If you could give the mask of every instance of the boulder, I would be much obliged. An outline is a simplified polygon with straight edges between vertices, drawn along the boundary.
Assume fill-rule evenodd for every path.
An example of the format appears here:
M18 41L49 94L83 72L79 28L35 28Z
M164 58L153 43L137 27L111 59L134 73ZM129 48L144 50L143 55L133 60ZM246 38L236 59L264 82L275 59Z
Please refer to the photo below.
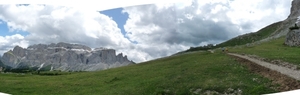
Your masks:
M285 44L289 46L300 46L300 30L298 29L293 29L295 30L290 30L286 36Z

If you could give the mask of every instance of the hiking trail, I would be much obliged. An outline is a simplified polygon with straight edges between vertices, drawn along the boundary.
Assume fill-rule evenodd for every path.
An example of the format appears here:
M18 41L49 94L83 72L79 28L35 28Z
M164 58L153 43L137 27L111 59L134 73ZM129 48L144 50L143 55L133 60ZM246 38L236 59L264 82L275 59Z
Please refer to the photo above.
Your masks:
M276 88L280 91L287 91L291 90L300 89L300 81L299 83L300 77L300 70L297 70L286 67L281 66L267 62L263 61L253 58L249 57L249 56L232 53L226 53L229 55L234 57L239 63L246 64L247 66L250 70L251 71L258 73L270 79L275 83L277 83L281 85L279 88Z

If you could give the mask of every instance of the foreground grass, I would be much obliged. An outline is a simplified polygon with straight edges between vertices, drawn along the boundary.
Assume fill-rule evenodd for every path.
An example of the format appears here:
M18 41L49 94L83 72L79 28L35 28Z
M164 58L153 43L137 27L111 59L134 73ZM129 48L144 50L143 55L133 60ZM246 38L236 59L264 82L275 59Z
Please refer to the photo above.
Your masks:
M233 59L222 53L216 53L212 54L207 52L199 52L197 53L185 54L147 62L141 64L112 69L96 72L82 72L62 75L54 76L44 76L25 74L26 75L16 74L0 74L0 92L10 93L14 95L31 94L29 95L54 94L67 94L72 95L76 94L81 95L91 94L102 95L157 95L166 93L180 95L191 95L195 89L202 89L200 93L210 90L224 93L229 88L242 90L243 95L253 95L277 92L269 88L270 81L258 75L249 72L243 65L239 64Z
M299 60L300 52L300 48L298 47L290 47L283 44L285 41L285 37L281 37L281 38L274 40L272 40L268 42L263 43L259 45L249 47L237 48L233 48L230 50L231 52L240 53L251 54L258 55L258 56L272 60L281 60L295 64L300 65L300 58Z

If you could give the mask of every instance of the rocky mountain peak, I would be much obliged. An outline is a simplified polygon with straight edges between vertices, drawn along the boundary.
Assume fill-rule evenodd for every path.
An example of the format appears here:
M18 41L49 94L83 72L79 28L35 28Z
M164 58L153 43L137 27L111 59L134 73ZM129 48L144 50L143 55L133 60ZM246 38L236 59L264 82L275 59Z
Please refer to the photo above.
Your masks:
M42 44L38 44L29 46L28 49L32 49L36 50L37 48L37 50L51 48L57 48L72 49L81 49L90 51L93 50L89 47L84 45L77 44L73 44L62 42L58 42L60 43L52 43L48 45Z
M299 23L298 18L300 15L300 0L293 0L291 5L292 5L290 10L290 14L289 14L288 18L282 21L280 26L268 37L262 40L259 41L262 42L268 41L272 39L275 39L280 37L285 36L289 33L287 32L290 32L289 27L293 26L296 24L294 23Z
M25 55L25 49L19 46L15 46L11 52L14 54L16 54L20 56L20 57L24 57Z
M288 31L286 35L286 37L285 44L289 46L300 46L300 32L299 28L300 6L300 0L293 0L292 3L291 11L289 16L287 20L284 22L290 22L284 25L286 25L285 30L289 30Z
M50 66L53 70L72 71L92 71L118 67L135 63L129 60L128 61L127 56L123 56L122 52L121 54L116 55L116 51L113 49L99 48L92 50L91 48L84 45L77 44L73 44L61 42L59 43L52 43L47 45L45 44L38 44L32 45L26 48L23 48L19 46L15 46L12 51L11 49L2 55L4 56L0 58L4 65L5 65L12 68L35 67L45 67L49 68Z
M290 12L290 16L289 14L288 18L298 18L296 17L300 16L300 9L299 11L300 7L300 0L293 0L292 2L292 6Z

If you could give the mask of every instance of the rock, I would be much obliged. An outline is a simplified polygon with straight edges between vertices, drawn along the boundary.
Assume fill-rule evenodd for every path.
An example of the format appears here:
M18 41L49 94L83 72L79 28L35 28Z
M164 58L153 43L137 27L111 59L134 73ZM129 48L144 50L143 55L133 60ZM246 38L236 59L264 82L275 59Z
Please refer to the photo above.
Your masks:
M18 46L14 47L14 49L7 52L3 54L4 55L0 58L4 65L8 66L12 68L34 67L39 68L49 68L49 70L73 71L91 71L100 70L117 67L124 66L131 64L134 64L134 62L127 60L127 56L123 56L122 53L117 55L114 49L98 48L93 50L89 47L82 45L76 44L72 44L60 42L60 43L55 44L53 43L48 45L42 44L31 45L26 49Z
M25 51L22 47L16 46L16 48L15 46L12 52L12 53L20 56L20 57L24 57L25 55Z
M285 36L289 33L287 32L290 32L289 27L293 26L294 24L298 22L298 25L300 25L299 21L297 21L300 15L300 0L293 0L291 6L292 4L291 10L290 8L290 13L288 17L289 18L287 18L281 22L281 24L278 29L277 29L268 37L264 39L260 40L260 42L266 42L270 40L279 38L283 36Z
M297 18L300 14L300 9L299 11L300 7L300 0L293 0L292 2L292 6L290 12L290 16L289 14L288 18Z
M296 30L290 30L286 36L285 44L289 46L300 46L300 30L298 29L294 29Z

